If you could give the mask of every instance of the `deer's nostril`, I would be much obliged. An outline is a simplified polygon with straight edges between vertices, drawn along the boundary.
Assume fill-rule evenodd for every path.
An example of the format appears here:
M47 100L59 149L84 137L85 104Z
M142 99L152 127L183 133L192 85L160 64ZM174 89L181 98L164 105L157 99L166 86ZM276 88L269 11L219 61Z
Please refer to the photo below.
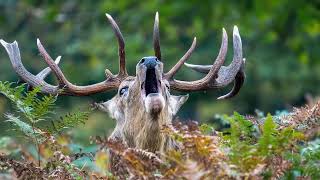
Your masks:
M140 64L144 63L145 62L145 58L143 58L140 60Z
M140 63L146 66L148 70L149 69L155 68L158 63L158 60L157 62L156 57L152 56L148 57L144 57L143 59L144 59L143 63Z

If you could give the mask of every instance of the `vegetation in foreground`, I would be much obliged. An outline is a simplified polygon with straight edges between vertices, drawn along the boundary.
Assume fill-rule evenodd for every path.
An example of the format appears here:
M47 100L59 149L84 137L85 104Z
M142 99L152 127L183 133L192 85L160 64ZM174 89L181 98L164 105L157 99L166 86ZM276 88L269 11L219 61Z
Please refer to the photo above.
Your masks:
M56 120L53 118L56 96L40 96L38 87L26 93L26 85L13 86L14 84L6 82L0 82L0 92L12 102L15 111L5 114L8 123L12 123L13 127L23 135L22 137L0 137L0 178L16 176L21 179L85 179L89 177L93 179L112 179L132 177L142 179L209 179L213 177L231 179L243 179L250 178L261 179L265 178L270 179L283 178L288 179L295 178L320 179L320 141L319 137L320 121L320 102L315 104L296 109L290 113L280 113L274 117L269 114L265 117L261 112L254 116L243 116L237 113L231 116L221 116L221 120L228 122L229 127L221 132L215 131L212 126L206 124L198 125L195 121L184 124L179 122L167 127L163 127L162 131L176 139L180 144L180 149L170 151L164 154L154 153L139 149L129 148L118 142L111 142L105 137L91 137L92 147L84 147L74 143L67 130L80 124L84 124L91 110L72 113L66 115ZM128 174L124 174L120 177L116 177L107 171L108 163L107 148L123 156L121 160Z

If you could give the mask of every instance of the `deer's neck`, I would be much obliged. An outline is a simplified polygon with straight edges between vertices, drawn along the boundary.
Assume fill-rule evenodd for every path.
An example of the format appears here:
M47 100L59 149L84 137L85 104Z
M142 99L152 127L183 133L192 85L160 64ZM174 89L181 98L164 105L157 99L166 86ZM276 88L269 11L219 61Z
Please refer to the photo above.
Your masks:
M131 123L126 123L123 128L124 132L124 136L125 140L130 147L141 148L152 152L166 150L166 145L167 137L161 133L161 128L165 125L171 124L172 118L169 114L166 107L158 116L154 116L146 114L146 112L141 112L137 111L134 118L130 119Z
M146 122L143 126L136 139L136 144L137 148L146 149L152 152L159 151L166 149L165 146L167 139L167 137L162 133L161 132L162 127L171 123L172 121L171 117L170 117L165 113L160 113L158 117L150 116L148 116Z

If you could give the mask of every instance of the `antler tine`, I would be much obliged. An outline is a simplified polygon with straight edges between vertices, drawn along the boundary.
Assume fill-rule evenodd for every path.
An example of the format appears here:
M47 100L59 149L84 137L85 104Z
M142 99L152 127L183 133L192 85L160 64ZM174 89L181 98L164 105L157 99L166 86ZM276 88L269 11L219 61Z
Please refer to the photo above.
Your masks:
M57 77L59 82L59 86L54 86L45 82L42 78L46 77L42 74L46 74L49 70L44 70L36 76L26 70L21 61L20 52L17 41L12 42L14 43L8 43L1 39L0 42L5 48L8 54L14 70L20 77L24 81L32 87L41 87L41 90L43 93L57 95L57 94L62 95L68 95L83 96L105 91L115 89L120 85L122 79L119 77L111 78L99 83L91 85L85 86L77 86L69 82L65 77L60 69L57 65L60 59L60 57L57 58L55 63L50 56L46 51L39 39L37 42L38 47L41 54L44 57L45 61Z
M173 77L179 70L182 66L189 58L193 52L196 46L196 37L194 37L194 39L190 48L189 49L184 55L170 71L165 74L165 78L168 79L172 79Z
M39 72L36 76L37 77L42 80L44 80L51 72L51 71L50 67L46 67L46 68ZM58 65L60 62L61 56L58 56L55 61L56 64ZM22 82L20 80L19 79L18 83ZM30 86L29 84L27 89L31 89L28 87Z
M216 80L216 85L219 87L223 87L227 85L232 82L239 71L243 63L242 52L242 44L241 40L237 26L234 26L233 33L233 60L229 66L225 67L223 67L219 70L218 77Z
M39 39L37 39L37 45L40 53L49 67L53 72L57 78L59 82L59 85L62 87L66 85L70 84L66 78L65 77L61 70L58 66L53 60L49 54L47 52L41 43Z
M26 82L33 87L41 87L42 92L50 94L56 94L58 89L58 87L57 86L53 86L47 83L40 78L32 74L28 71L26 69L22 63L21 60L20 51L18 45L19 44L15 41L12 43L8 43L1 39L0 42L7 52L12 65L14 70L19 76L22 80Z
M207 81L209 81L216 77L217 74L219 70L223 64L225 60L227 52L228 44L228 37L225 29L223 28L222 42L217 59L216 59L209 72L205 77Z
M111 25L114 32L117 38L118 43L119 47L118 51L119 55L119 73L118 75L122 77L126 77L127 75L126 65L125 54L125 45L123 37L121 32L117 24L112 17L112 16L107 13L106 12L106 16Z
M244 66L244 61L242 58L242 45L241 40L237 26L235 26L233 32L233 48L234 53L233 60L229 66L222 66L227 52L227 36L225 31L223 28L223 38L219 54L216 60L213 65L205 66L200 65L196 65L185 63L186 66L192 69L203 73L207 73L205 77L199 80L195 81L187 82L188 81L169 80L170 85L171 83L172 88L177 90L184 91L196 91L209 89L220 88L225 86L234 81L234 85L232 90L227 94L218 98L219 99L225 99L230 98L236 95L239 91L243 84L245 79Z
M121 78L119 77L111 78L99 83L91 85L83 86L78 86L71 83L67 80L61 70L58 66L53 60L47 52L41 43L39 39L37 39L37 42L38 48L45 61L53 72L57 78L59 82L59 86L57 91L56 94L69 95L83 96L92 94L109 90L115 89L119 86L121 82Z
M202 65L190 64L185 62L184 65L188 67L189 68L190 68L195 71L198 72L206 74L209 72L212 66L213 65Z
M47 67L44 69L36 75L37 77L43 80L51 73L51 71L50 67ZM61 56L58 56L55 61L55 64L59 65L61 58Z
M236 95L240 90L243 85L243 84L245 80L245 70L244 72L245 64L245 58L243 58L242 63L242 64L239 71L236 75L234 80L234 84L232 90L227 94L219 97L216 99L228 99ZM198 65L186 63L184 63L186 66L197 72L204 73L206 73L205 74L209 72L212 65ZM227 67L223 66L222 65L221 69L225 69Z
M42 80L43 80L52 72L50 68L51 67L47 67L44 69L35 76L37 77ZM56 64L58 65L60 61L61 57L62 56L58 56L55 61ZM31 89L31 86L28 84L26 89L29 90Z
M107 73L108 77L105 81L96 84L84 86L78 86L71 83L67 80L58 65L61 57L58 57L55 63L47 52L41 43L39 39L37 39L37 44L38 48L46 63L48 64L49 68L47 68L42 71L36 76L27 71L23 65L21 61L20 53L17 42L9 44L2 40L0 42L5 48L8 54L14 69L19 76L32 87L40 86L43 93L51 94L83 96L101 92L118 88L122 80L128 76L125 65L125 45L123 37L117 24L109 14L106 14L107 17L112 26L114 32L117 38L119 46L119 72L117 76L113 76L109 70L104 71ZM44 78L52 71L57 78L59 82L59 86L54 86L49 84L44 81Z
M153 39L153 44L156 58L157 57L161 62L161 53L160 42L159 25L159 14L160 13L156 12L154 24Z
M226 86L227 85L233 81L234 81L234 84L232 90L227 94L219 97L218 99L227 99L232 97L236 95L240 90L245 80L245 74L244 70L245 66L245 58L242 59L242 45L241 40L238 29L235 25L233 33L233 37L234 55L232 63L228 66L222 66L218 73L218 77L215 81L216 86L217 88ZM185 63L186 66L198 72L204 73L208 73L211 68L212 65L197 65Z
M173 80L169 80L169 82L172 88L181 91L196 91L210 89L215 87L214 81L218 72L225 60L226 55L227 53L227 49L228 39L227 34L224 28L223 27L222 40L221 46L219 52L219 53L214 63L211 67L207 75L203 78L199 80L189 82L187 81L182 81L171 79Z
M245 58L243 58L242 64L238 73L236 74L233 87L232 90L228 93L224 95L217 98L219 100L224 99L228 99L233 97L238 94L240 90L244 83L245 79L245 74L244 70L245 66Z

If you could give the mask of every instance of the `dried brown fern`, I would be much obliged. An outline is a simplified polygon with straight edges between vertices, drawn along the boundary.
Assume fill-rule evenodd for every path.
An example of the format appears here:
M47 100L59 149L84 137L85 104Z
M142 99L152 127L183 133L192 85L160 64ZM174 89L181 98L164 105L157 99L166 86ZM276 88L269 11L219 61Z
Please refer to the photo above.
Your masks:
M186 125L182 125L181 123L177 123L173 126L168 126L163 128L163 132L170 135L180 143L179 150L174 150L170 151L166 154L161 154L164 158L169 164L169 166L163 169L162 172L164 174L164 178L175 179L175 178L200 179L205 179L214 177L219 178L223 178L230 177L227 173L232 171L227 163L226 164L227 157L220 146L220 137L216 135L203 135L200 131L197 122L190 122Z
M304 107L296 108L294 108L293 112L288 115L281 117L280 116L281 121L280 124L282 128L290 126L300 131L305 132L305 134L307 138L311 138L319 134L320 130L320 101L317 101L313 106L309 105L305 105Z
M0 156L0 167L3 168L9 169L13 169L16 177L20 179L37 179L48 178L48 175L46 171L38 167L33 163L20 162L12 159L2 154Z

